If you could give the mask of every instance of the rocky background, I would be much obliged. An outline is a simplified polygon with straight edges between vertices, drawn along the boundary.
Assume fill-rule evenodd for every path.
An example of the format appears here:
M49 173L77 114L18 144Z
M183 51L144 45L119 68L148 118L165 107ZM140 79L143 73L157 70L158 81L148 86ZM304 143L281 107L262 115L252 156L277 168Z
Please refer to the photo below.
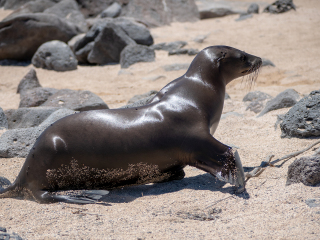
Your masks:
M146 104L153 95L169 82L184 74L194 56L199 50L212 45L228 45L264 58L258 81L252 85L244 79L235 80L228 85L224 109L218 129L214 136L220 141L237 149L247 175L261 165L262 174L248 180L246 193L236 195L232 186L219 181L199 170L190 167L186 167L186 176L183 180L167 183L130 187L112 191L97 204L80 206L62 203L42 205L30 200L10 199L0 199L0 238L9 239L196 239L240 238L271 239L285 238L292 239L318 239L320 219L320 153L318 144L320 132L320 95L319 46L320 4L318 0L303 0L258 1L168 0L162 1L114 0L0 0L0 104L0 187L14 181L20 170L26 155L41 132L54 121L77 111L137 106ZM271 160L272 166L263 162L275 155ZM277 161L290 153L293 157ZM298 153L310 146L307 151Z

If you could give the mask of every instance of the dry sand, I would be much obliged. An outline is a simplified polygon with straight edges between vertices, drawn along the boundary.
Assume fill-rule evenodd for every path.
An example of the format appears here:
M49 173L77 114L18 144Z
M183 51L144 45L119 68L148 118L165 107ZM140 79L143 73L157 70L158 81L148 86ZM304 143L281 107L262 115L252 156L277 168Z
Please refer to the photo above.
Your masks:
M234 195L232 186L216 180L211 176L195 168L186 167L186 176L183 180L167 183L130 187L112 191L104 200L109 206L99 204L82 206L63 203L49 204L39 204L33 201L13 199L0 199L0 226L6 227L9 232L15 232L25 239L249 239L320 239L320 207L311 208L304 202L311 198L320 198L320 187L308 187L302 184L285 185L288 165L295 159L291 159L279 168L269 168L258 177L250 179L247 184L247 194ZM236 22L237 15L222 18L205 20L194 23L174 23L170 26L158 28L151 30L156 43L180 40L188 41L188 47L202 49L211 45L229 45L272 61L277 67L264 67L255 85L251 90L259 90L275 96L286 88L293 88L303 95L320 88L320 0L294 0L298 10L276 15L272 15L264 13L247 20ZM85 67L80 65L76 71L62 73L40 69L36 69L40 82L44 87L65 88L84 90L89 90L97 94L112 108L123 106L134 95L141 94L153 89L158 90L177 77L182 75L185 71L165 72L160 66L176 63L190 63L194 57L184 56L168 56L166 52L156 51L156 62L135 64L119 75L120 65ZM285 114L289 109L275 110L258 119L253 112L247 111L242 99L250 90L239 78L228 85L227 90L232 99L225 102L224 113L234 111L244 116L230 116L222 120L214 136L221 142L237 146L244 167L258 166L271 152L278 158L301 149L316 141L311 139L281 139L279 127L275 131L274 126L278 114ZM19 95L15 93L18 83L31 67L0 66L0 106L4 109L17 108L19 103ZM14 181L24 161L21 157L12 159L0 159L0 175ZM199 215L212 217L212 221L202 221L185 218ZM191 41L198 35L210 34L202 44ZM0 9L0 18L5 17L9 12ZM313 149L302 155L307 156L313 154ZM151 80L158 76L163 76L157 80ZM270 4L274 0L264 0Z

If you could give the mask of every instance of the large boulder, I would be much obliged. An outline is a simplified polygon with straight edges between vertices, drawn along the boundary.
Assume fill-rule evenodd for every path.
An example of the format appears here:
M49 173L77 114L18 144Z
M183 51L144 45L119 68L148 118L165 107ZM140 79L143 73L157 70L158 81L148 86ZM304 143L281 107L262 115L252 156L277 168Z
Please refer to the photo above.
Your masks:
M148 28L143 25L143 24L136 22L133 18L123 17L118 17L113 20L113 22L124 30L124 32L138 44L145 45L149 46L153 44L153 38Z
M21 157L26 157L39 136L49 125L60 119L64 117L76 113L72 110L63 108L54 112L44 121L37 127L24 128L14 129L8 130L1 135L0 140L0 157L6 158Z
M132 45L129 45L124 48L121 53L120 58L120 62L121 68L127 68L133 64L139 62L150 62L155 61L155 51L147 46L140 45L136 44Z
M100 97L93 93L89 91L83 91L79 90L79 91L68 89L62 89L57 92L49 97L47 101L43 104L40 106L55 107L66 108L71 109L77 111L84 111L102 109L108 109L108 108L107 104L103 102L103 101Z
M195 21L199 20L199 12L194 0L168 0L164 1L144 0L130 0L127 4L122 6L121 16L132 17L138 21L143 23L149 27L156 27L169 24L176 21L180 22Z
M56 4L58 2L54 0L36 0L34 1L30 1L18 8L9 15L11 17L14 15L30 13L40 13Z
M320 136L320 90L315 90L317 91L312 91L309 95L302 99L297 103L286 113L280 126L282 133L281 137L295 137L299 138L318 137Z
M67 44L61 41L54 40L54 41L47 42L41 45L38 49L34 55L32 59L32 63L35 67L58 71L68 71L77 69L78 62L75 55Z
M0 22L0 59L30 60L41 44L53 40L59 40L67 43L71 38L79 33L75 25L62 19L55 15L42 13L36 13L34 14L23 14Z
M119 63L120 59L120 53L126 46L131 44L135 44L135 41L130 38L120 27L115 24L111 22L99 22L94 25L86 35L86 36L77 42L74 47L74 52L75 50L77 56L81 56L81 60L86 57L83 54L88 52L87 58L87 62L94 64L98 64ZM90 42L94 42L90 48L86 47L86 51L81 51L81 49L85 48L87 44L92 43Z
M285 184L289 185L293 183L297 183L301 182L306 185L309 186L314 186L320 183L320 157L319 155L315 155L313 156L307 157L303 157L299 159L296 159L293 163L289 165L288 170L287 179L287 183Z
M284 108L292 107L295 103L296 104L300 97L300 95L293 89L287 89L279 94L274 98L267 102L265 108L262 110L258 116L259 118L268 112L279 109Z
M78 27L78 31L83 32L87 32L88 30L87 24L85 19L83 15L80 11L77 2L74 0L62 0L53 6L49 8L48 8L43 12L46 13L53 14L59 16L59 17L71 22L76 26Z
M57 92L58 92L58 90L53 88L49 88L37 87L20 93L20 99L19 108L26 107L36 107L41 105L48 100L49 97Z
M24 108L5 110L5 114L8 120L8 128L10 129L35 127L39 125L55 111L56 111L61 108L45 107L35 107L37 108L31 107L33 108Z
M30 1L31 0L1 0L0 3L0 7L4 7L4 9L16 9L20 7L26 3Z

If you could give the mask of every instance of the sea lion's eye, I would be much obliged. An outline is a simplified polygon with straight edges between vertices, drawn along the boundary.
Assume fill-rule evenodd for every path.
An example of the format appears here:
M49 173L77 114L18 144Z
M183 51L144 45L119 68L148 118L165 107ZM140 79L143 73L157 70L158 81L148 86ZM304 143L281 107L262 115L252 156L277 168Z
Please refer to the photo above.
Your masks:
M244 62L245 60L246 62L246 56L244 55L243 54L240 58L240 60Z

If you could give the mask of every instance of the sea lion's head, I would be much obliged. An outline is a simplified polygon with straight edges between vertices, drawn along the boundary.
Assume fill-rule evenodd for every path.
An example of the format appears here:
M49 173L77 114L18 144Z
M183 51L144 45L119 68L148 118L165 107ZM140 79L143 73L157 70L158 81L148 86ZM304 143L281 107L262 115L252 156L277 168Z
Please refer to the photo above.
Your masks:
M258 75L258 71L262 63L261 58L247 53L243 51L227 46L213 46L207 48L202 51L205 56L211 61L212 66L214 70L218 69L220 74L225 82L226 85L235 78L242 77L249 74L248 81L252 83L256 80Z

